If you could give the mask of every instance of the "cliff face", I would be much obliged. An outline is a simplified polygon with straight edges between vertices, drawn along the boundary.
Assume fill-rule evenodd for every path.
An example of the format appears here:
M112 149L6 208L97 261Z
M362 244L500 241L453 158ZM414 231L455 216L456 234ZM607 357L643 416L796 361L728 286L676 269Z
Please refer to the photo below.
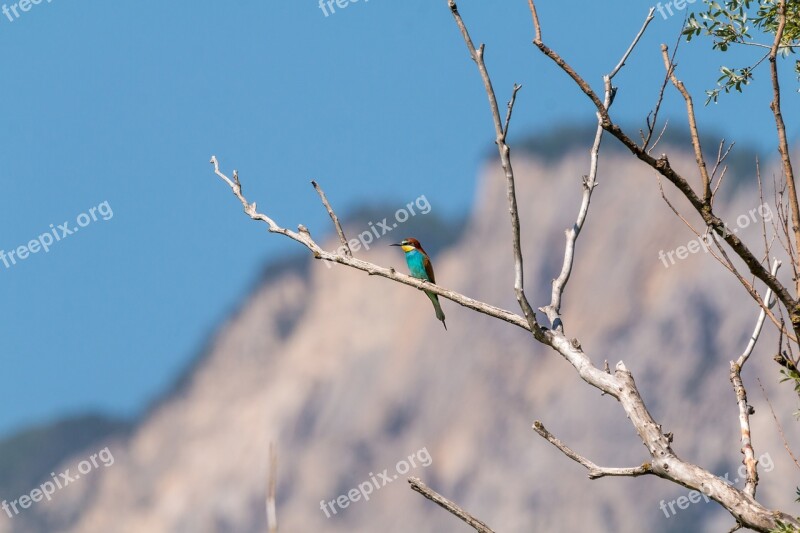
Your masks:
M734 522L712 502L683 503L689 491L655 478L588 480L584 469L558 452L529 429L536 418L572 448L603 466L638 466L649 457L617 403L584 384L558 355L534 343L526 332L443 301L449 331L442 330L426 297L413 289L314 261L308 270L286 270L268 279L220 329L209 352L182 387L141 423L131 435L101 444L113 453L114 465L97 470L12 520L0 513L0 531L129 532L263 532L269 441L276 442L279 458L278 509L281 532L322 531L442 532L472 530L409 489L404 477L415 475L499 531L718 531ZM738 282L703 250L666 264L658 258L695 238L661 201L654 176L643 165L617 154L602 160L600 178L563 305L567 333L577 337L597 365L625 360L656 419L675 435L674 448L679 455L734 479L740 461L737 412L727 364L744 349L758 311ZM549 302L550 280L556 276L563 256L564 230L574 222L588 159L581 151L555 162L518 158L516 162L528 295L535 307ZM493 162L483 173L474 211L460 239L436 255L437 280L444 286L516 312L504 179ZM773 333L763 336L744 374L756 415L753 419L754 445L762 460L760 500L791 511L796 478L755 379L760 376L788 433L795 434L792 387L778 384ZM729 221L759 206L753 187L741 187L724 211ZM379 264L406 268L399 251L378 245L356 255ZM739 233L750 243L760 242L760 218ZM693 159L672 157L673 164L690 170ZM88 452L66 462L60 471L86 458Z

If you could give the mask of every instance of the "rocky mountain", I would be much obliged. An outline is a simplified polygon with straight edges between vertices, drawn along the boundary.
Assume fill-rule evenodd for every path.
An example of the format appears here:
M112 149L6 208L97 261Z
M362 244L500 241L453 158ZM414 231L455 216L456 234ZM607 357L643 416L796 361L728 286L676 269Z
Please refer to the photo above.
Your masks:
M633 532L725 531L734 521L713 502L688 502L688 490L653 477L589 480L585 472L530 429L535 418L575 450L603 466L638 466L649 457L618 404L587 386L557 354L536 344L524 331L443 301L449 331L440 326L426 297L413 289L308 258L270 271L236 314L221 325L209 349L177 388L129 433L98 440L54 469L75 471L106 446L114 458L12 519L0 512L0 533L264 532L269 442L278 450L278 514L281 532L468 532L470 528L409 489L405 477L414 475L500 532L561 531ZM625 360L654 416L673 435L676 453L734 481L740 462L737 410L729 378L729 361L742 353L759 312L737 281L706 252L674 254L696 238L661 200L655 176L644 165L616 151L601 160L600 177L563 304L567 334L577 337L596 364ZM446 287L516 312L505 181L495 160L488 160L482 169L473 212L448 245L426 238L424 223L413 232L435 256L437 280ZM564 230L574 222L589 158L585 150L573 150L557 160L520 152L515 163L529 298L537 306L546 304L563 256ZM788 384L781 384L773 358L777 338L769 326L743 374L753 407L754 445L762 461L759 500L792 512L798 478L756 380L760 379L790 440L797 440L796 396ZM731 222L759 207L753 165L719 209ZM368 261L406 269L398 250L375 245L356 254ZM762 215L757 213L739 233L757 247ZM671 155L672 164L694 176L692 155ZM352 236L369 228L352 222L346 230ZM381 216L395 216L391 207Z

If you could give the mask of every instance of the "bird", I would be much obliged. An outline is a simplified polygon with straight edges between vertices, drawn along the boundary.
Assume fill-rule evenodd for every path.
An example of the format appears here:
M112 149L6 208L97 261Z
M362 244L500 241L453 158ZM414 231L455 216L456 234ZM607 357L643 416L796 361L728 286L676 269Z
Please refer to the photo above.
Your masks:
M398 243L391 244L391 246L399 246L405 253L405 258L412 277L428 281L434 284L436 283L433 268L430 259L418 240L413 238L407 238ZM433 304L437 319L441 321L446 331L445 315L442 310L439 300L438 295L429 291L424 291Z

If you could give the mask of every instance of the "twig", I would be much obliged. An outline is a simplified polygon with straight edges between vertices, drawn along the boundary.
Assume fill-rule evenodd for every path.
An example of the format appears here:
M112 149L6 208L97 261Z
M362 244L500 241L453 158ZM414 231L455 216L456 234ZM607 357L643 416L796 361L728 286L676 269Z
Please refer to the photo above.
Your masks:
M758 482L757 461L752 443L749 417L753 410L747 403L747 394L741 376L742 369L750 356L760 336L766 316L766 309L761 309L752 335L744 351L736 361L730 361L730 378L737 401L741 434L741 449L743 456L743 463L746 468L746 480L744 491L754 498ZM767 289L764 301L768 309L774 305L774 299L771 289ZM774 259L771 274L776 275L781 263L778 259Z
M651 7L645 20L641 28L615 68L608 74L608 79L613 79L625 64L625 63L644 34L648 26L654 17L655 7Z
M512 94L510 99L507 105L507 112L503 129L503 137L507 138L510 121L513 109L516 99L517 92L523 87L515 83L512 90Z
M541 422L537 420L533 425L533 429L541 436L561 451L569 458L585 467L588 471L588 477L591 479L596 479L608 476L619 476L636 477L652 473L651 465L648 462L636 467L620 468L601 467L575 452L548 431Z
M533 24L535 31L535 36L534 41L541 41L542 38L541 27L538 17L538 14L533 0L528 0L529 6L532 16Z
M352 257L352 252L349 246L348 242L338 218L329 203L324 192L316 181L312 180L311 183L317 192L330 217L333 222L343 248L344 252L347 257Z
M723 153L725 139L722 139L718 151L717 159L711 173L711 178L712 182L719 168L727 158L735 145L735 142L732 142ZM719 189L726 175L728 166L723 166L716 184L713 188L709 203L713 208L713 203ZM759 189L760 187L760 177L759 179ZM762 224L764 221L762 217Z
M716 239L709 238L720 253L722 259L709 247L708 249L712 256L716 259L736 277L753 299L757 303L770 319L776 327L780 329L788 338L797 343L797 337L788 331L784 326L782 322L778 320L774 313L766 304L755 289L753 285L744 278L735 266L725 250Z
M661 49L663 60L671 81L681 94L685 101L687 110L686 111L689 124L691 141L695 153L696 163L700 172L703 192L702 195L704 203L710 204L711 200L711 179L708 172L700 141L696 120L692 98L686 89L682 81L678 80L674 73L675 69L668 54L668 49L666 45L662 44Z
M640 135L643 139L641 148L649 154L658 144L665 132L669 121L666 120L664 126L652 146L650 144L655 129L657 125L658 116L662 105L667 85L669 83L670 73L669 71L665 75L659 90L657 101L653 111L649 112L646 118L646 122L648 127L648 133L645 138L640 129ZM683 36L679 33L677 37L670 62L673 65Z
M480 533L493 533L489 526L474 517L456 504L426 486L419 478L412 477L407 479L412 489L435 503L460 519Z
M791 450L780 423L776 415L772 405L760 379L758 379L759 386L769 407L779 433L781 437L784 444L784 447L796 466L800 469L800 463Z

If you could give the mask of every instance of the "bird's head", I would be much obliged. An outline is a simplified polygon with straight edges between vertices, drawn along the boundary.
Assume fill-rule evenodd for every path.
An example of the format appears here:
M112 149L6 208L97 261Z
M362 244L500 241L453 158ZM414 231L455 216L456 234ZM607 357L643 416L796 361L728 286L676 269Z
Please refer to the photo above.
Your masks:
M391 246L399 246L403 251L407 253L416 250L424 252L419 241L413 238L407 238L398 243L391 244Z

